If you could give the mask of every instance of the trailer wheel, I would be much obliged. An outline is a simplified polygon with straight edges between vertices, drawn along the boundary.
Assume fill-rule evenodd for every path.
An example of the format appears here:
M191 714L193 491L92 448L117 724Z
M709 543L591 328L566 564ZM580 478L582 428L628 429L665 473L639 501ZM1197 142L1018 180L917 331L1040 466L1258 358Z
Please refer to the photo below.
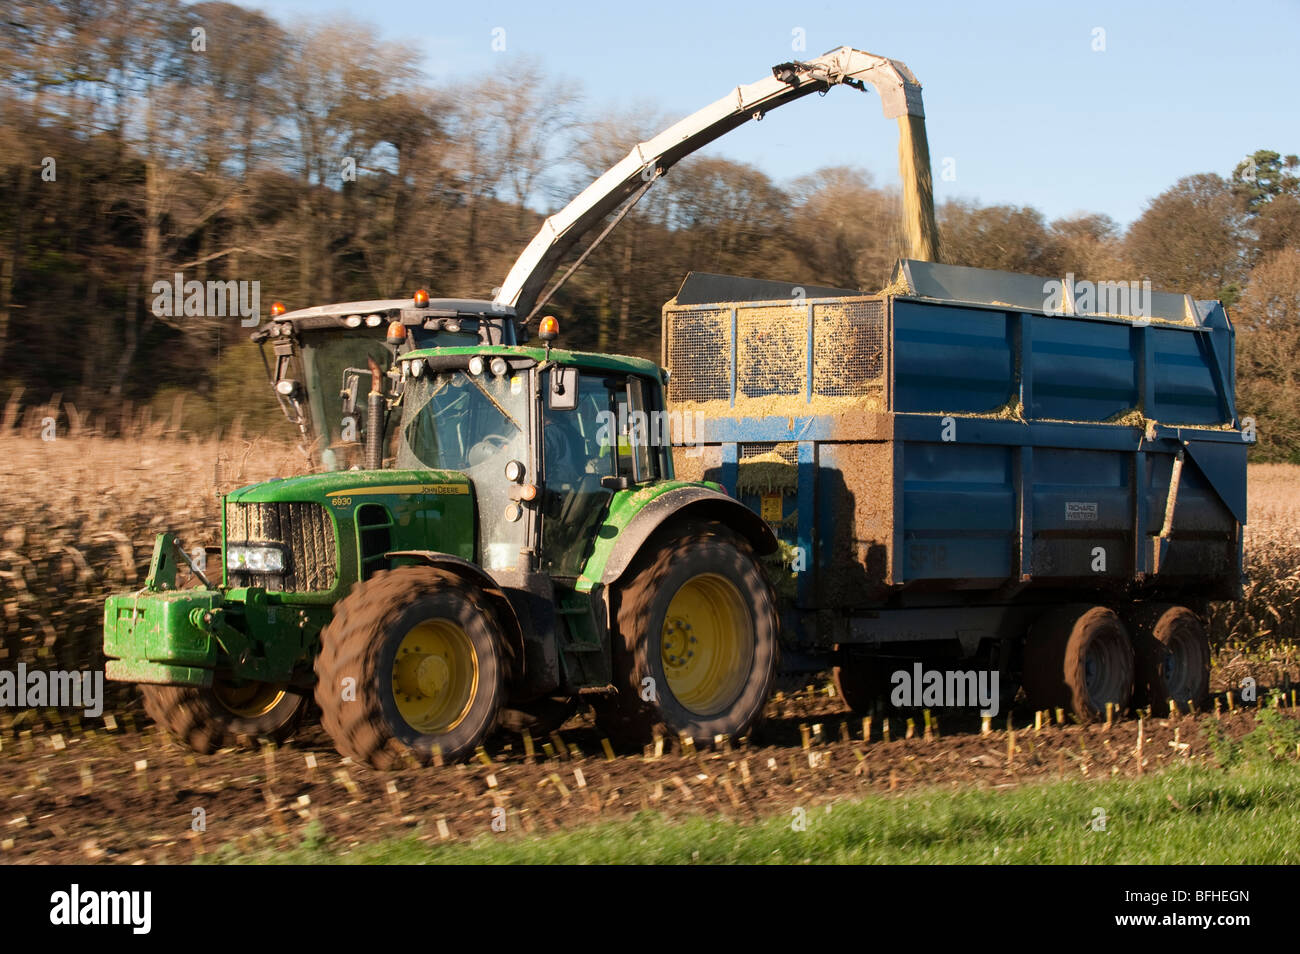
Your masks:
M1121 711L1131 703L1134 683L1134 654L1127 631L1118 616L1107 607L1075 604L1046 614L1031 626L1025 648L1024 685L1031 704L1036 708L1067 707L1082 723L1104 717L1108 701Z
M1186 607L1167 604L1154 604L1139 607L1133 619L1137 669L1137 690L1154 715L1167 715L1171 698L1177 706L1199 705L1209 696L1210 652L1208 635L1198 616Z
M408 756L425 765L432 759L436 745L445 760L458 760L472 753L493 728L505 693L504 633L478 588L453 574L429 567L403 567L376 573L337 604L332 622L321 633L322 648L315 665L318 681L315 694L324 727L341 753L379 769L393 768Z
M306 708L306 695L286 685L218 678L210 688L145 685L140 686L146 713L180 743L201 754L208 754L226 747L252 748L262 741L280 742L291 737L296 730Z
M774 678L779 624L773 592L749 543L719 523L696 524L682 526L642 552L617 590L617 630L612 634L614 682L617 695L592 698L599 728L621 744L645 744L659 725L670 738L685 734L704 745L720 734L735 738L748 732L762 717Z

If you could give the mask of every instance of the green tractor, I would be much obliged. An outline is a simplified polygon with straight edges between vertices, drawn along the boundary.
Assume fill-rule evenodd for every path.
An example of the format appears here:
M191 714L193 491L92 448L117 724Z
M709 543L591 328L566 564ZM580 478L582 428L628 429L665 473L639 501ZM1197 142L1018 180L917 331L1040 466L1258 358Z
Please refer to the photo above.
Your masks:
M178 588L178 571L188 558L172 534L159 535L145 589L106 601L105 642L108 678L141 683L149 715L197 752L258 739L284 740L298 727L313 693L324 726L341 753L377 768L471 755L499 722L545 731L579 696L590 699L603 732L623 744L643 744L657 730L703 742L747 733L761 716L774 677L779 623L774 595L758 558L778 548L770 527L714 484L675 481L663 415L665 372L644 359L551 350L558 326L550 317L541 324L544 347L501 345L417 347L400 320L388 326L389 360L351 371L344 405L368 383L365 467L270 481L238 489L223 498L221 585L191 567L199 586Z

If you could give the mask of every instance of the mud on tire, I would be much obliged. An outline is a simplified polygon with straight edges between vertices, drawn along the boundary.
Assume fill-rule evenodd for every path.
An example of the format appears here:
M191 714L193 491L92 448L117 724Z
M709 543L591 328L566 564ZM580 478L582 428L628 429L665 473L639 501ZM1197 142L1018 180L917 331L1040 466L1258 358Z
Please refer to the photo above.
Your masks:
M1131 703L1134 683L1134 656L1127 631L1115 612L1107 607L1072 604L1047 613L1031 625L1024 652L1024 687L1031 703L1036 709L1064 707L1084 723L1104 717L1107 702L1114 703L1116 710L1123 711Z
M172 737L198 754L208 754L227 747L252 748L262 741L279 742L293 736L308 704L307 696L291 687L250 683L242 685L224 684L211 688L141 685L145 712Z
M615 696L592 698L599 728L621 745L645 745L659 726L669 740L685 733L701 745L711 743L717 734L738 738L761 720L775 674L779 626L774 595L749 542L718 523L680 524L656 536L630 568L615 592L616 627L611 635Z
M403 567L377 573L336 604L334 618L321 633L322 648L314 666L318 679L315 696L323 726L341 753L378 769L391 769L409 757L424 765L432 759L435 745L448 762L469 756L494 727L504 696L508 662L502 629L481 590L450 572L428 567Z
M1209 697L1210 649L1208 636L1199 617L1187 607L1168 604L1145 604L1138 607L1131 620L1135 649L1137 682L1135 695L1138 703L1150 705L1153 715L1168 715L1170 698L1178 707L1199 706Z

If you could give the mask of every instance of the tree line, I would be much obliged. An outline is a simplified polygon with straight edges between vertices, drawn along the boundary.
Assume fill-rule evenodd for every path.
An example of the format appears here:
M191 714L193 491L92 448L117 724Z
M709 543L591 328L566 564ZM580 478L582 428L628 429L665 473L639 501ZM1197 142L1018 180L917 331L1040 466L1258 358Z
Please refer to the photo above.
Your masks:
M33 402L57 395L109 420L127 402L166 410L183 397L188 427L203 430L240 416L255 427L280 428L255 349L237 320L156 314L153 286L182 272L184 279L259 282L264 316L272 299L297 307L342 300L406 296L423 286L435 296L489 298L543 218L643 140L678 118L643 111L595 116L577 87L520 58L467 86L437 85L418 73L419 53L354 20L286 26L259 12L222 1L185 5L176 0L10 0L0 18L0 166L10 197L0 208L0 386ZM1258 421L1257 459L1300 459L1300 415L1294 395L1300 367L1300 164L1295 157L1246 143L1237 167L1180 178L1125 229L1105 215L1082 213L1050 221L1032 207L949 200L937 210L946 262L1096 280L1151 280L1153 288L1223 299L1238 327L1238 405ZM578 270L552 303L570 346L658 357L660 309L691 269L872 290L883 288L902 247L898 194L858 168L826 168L780 183L751 166L721 158L693 157L674 168Z

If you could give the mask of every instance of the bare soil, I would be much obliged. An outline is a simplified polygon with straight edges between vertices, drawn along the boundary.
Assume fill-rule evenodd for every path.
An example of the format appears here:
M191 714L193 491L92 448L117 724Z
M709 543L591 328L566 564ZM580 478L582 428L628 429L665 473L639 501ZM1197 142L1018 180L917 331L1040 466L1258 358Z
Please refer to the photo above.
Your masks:
M944 718L927 739L919 713L910 739L904 718L891 719L891 741L884 742L879 718L864 743L862 722L823 689L777 697L769 704L768 719L752 739L712 751L683 752L676 743L608 759L588 714L578 714L558 735L569 752L561 758L553 739L537 740L535 757L525 756L520 738L500 733L476 761L378 773L340 757L317 724L290 743L253 752L229 749L198 757L161 736L143 717L126 716L114 731L59 726L0 739L0 861L11 863L178 863L199 859L226 844L243 851L300 845L304 839L327 837L344 848L385 838L466 839L492 831L493 809L503 808L508 832L548 832L652 809L670 817L701 814L743 821L875 793L902 794L919 786L999 788L1058 778L1135 777L1182 761L1213 761L1203 728L1216 719L1229 736L1241 737L1256 724L1253 710L1143 721L1140 757L1136 719L1105 724L1034 727L1033 713L1015 713L1013 742L1004 717L990 734L981 735L978 716Z

